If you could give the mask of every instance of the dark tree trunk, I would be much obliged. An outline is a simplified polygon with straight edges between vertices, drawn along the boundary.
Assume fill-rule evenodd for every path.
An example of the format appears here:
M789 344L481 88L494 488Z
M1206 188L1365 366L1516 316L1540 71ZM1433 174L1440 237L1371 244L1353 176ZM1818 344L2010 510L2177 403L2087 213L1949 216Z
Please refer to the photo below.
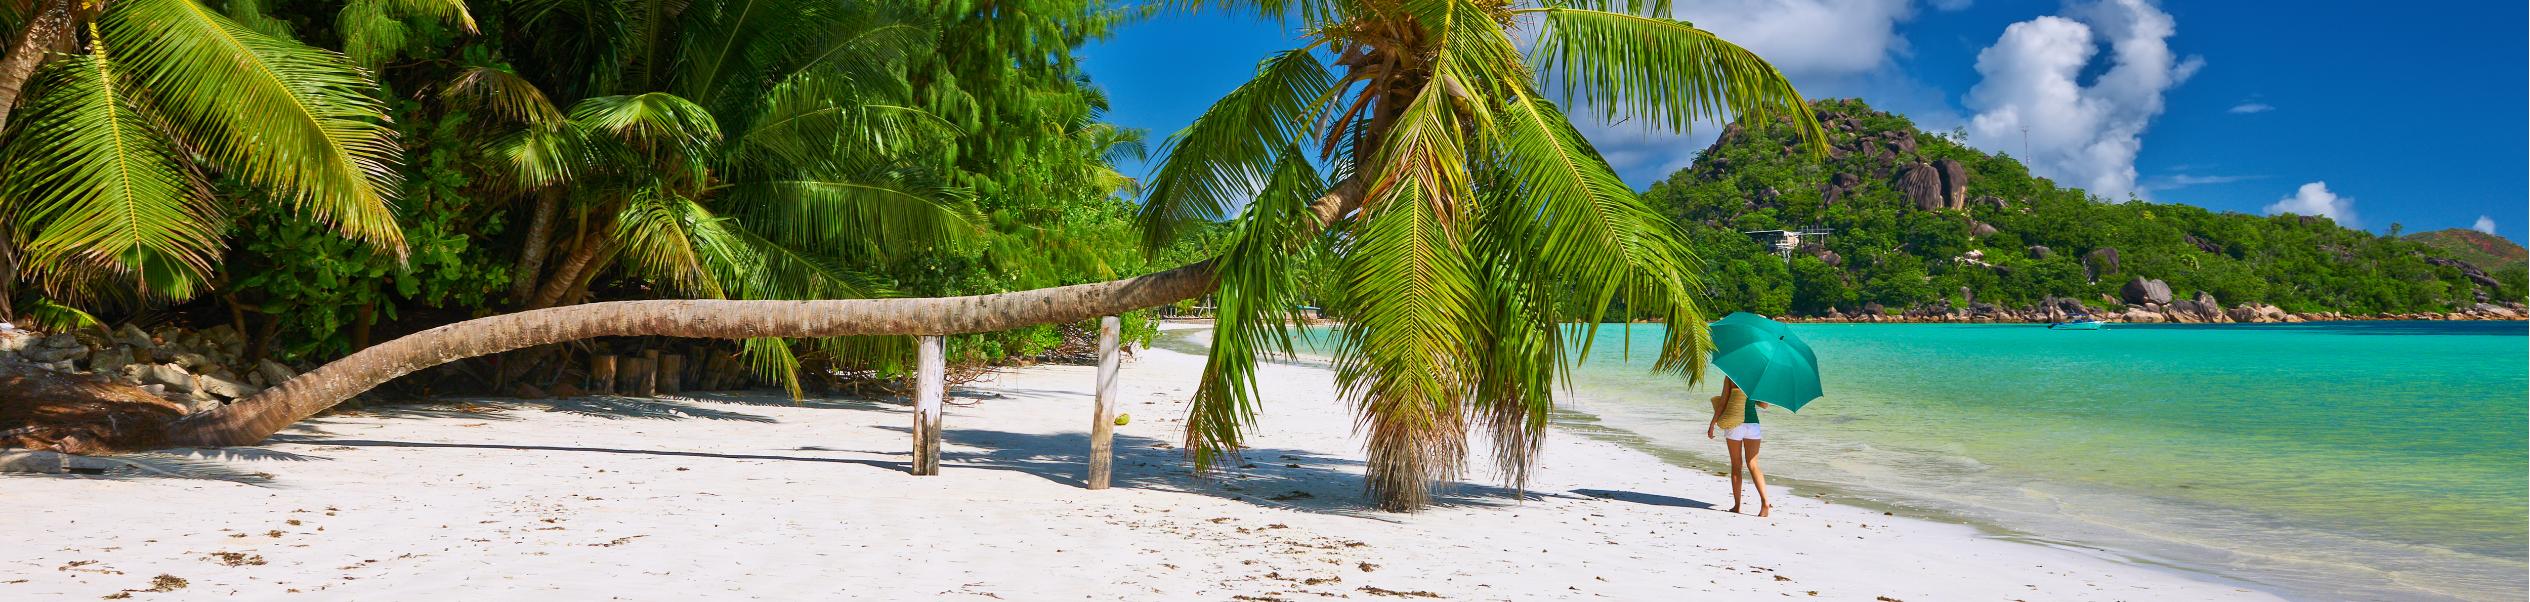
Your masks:
M8 120L26 84L45 57L46 52L57 46L70 30L72 1L68 0L44 0L38 3L33 14L13 39L5 56L0 56L0 131L5 131ZM0 271L0 306L0 322L15 320L14 302L18 268L11 241L4 235L0 235Z
M597 269L601 256L607 253L609 245L601 240L586 240L577 246L542 284L537 294L525 307L530 310L550 308L562 303L567 294L579 289L580 283Z
M45 57L45 53L54 48L67 36L72 24L72 2L68 0L43 0L9 48L6 56L0 56L0 131L5 131L9 117L26 84Z
M513 277L511 296L514 303L525 303L536 290L536 284L548 251L553 223L560 204L560 191L549 190L540 192L535 205Z

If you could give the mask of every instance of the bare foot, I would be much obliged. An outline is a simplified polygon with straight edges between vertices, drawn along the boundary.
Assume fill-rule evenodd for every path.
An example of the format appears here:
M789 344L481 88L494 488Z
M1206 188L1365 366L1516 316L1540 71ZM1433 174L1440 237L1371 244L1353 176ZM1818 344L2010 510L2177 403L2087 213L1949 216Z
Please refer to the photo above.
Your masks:
M1731 513L1736 514L1740 513L1740 506L1735 504L1735 505L1728 509L1727 512Z
M1757 515L1759 517L1767 517L1770 515L1771 505L1761 505L1761 509Z

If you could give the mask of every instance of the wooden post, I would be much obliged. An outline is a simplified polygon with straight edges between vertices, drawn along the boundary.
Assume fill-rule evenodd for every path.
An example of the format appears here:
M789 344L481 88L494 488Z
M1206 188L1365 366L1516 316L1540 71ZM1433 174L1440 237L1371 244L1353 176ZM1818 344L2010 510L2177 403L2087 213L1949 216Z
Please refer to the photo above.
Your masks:
M673 354L660 356L658 385L661 392L671 394L681 394L684 390L683 382L685 371L684 356Z
M936 335L919 336L919 351L917 371L917 391L913 433L913 456L910 473L914 475L936 475L939 469L943 400L945 389L944 338Z
M718 353L712 353L701 357L699 374L695 377L697 390L710 391L722 390L720 373L723 366L723 356Z
M628 357L620 360L620 368L618 372L618 394L633 397L650 397L654 392L650 387L649 374L652 370L650 359L638 357Z
M647 349L642 352L643 356L640 363L640 369L636 374L636 379L634 383L634 392L637 396L647 398L656 396L658 390L657 386L660 352L655 349Z
M1101 317L1097 345L1099 362L1096 374L1094 415L1090 438L1090 455L1086 487L1093 490L1108 488L1110 483L1113 449L1112 440L1118 404L1117 386L1119 367L1118 355L1120 322L1118 316Z
M591 358L590 379L588 390L591 394L604 395L611 395L616 389L617 367L617 356L611 355L598 355Z

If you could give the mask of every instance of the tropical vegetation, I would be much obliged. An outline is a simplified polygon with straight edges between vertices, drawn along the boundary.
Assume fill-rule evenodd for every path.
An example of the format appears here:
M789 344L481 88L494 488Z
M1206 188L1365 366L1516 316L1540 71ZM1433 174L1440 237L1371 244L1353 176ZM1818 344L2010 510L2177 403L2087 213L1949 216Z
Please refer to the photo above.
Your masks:
M1771 315L1894 313L1925 306L1965 308L1977 303L2023 308L2051 298L2076 300L2102 310L2123 303L2121 287L2135 278L2165 280L2178 299L2204 292L2225 305L2270 303L2291 312L2400 313L2449 311L2483 302L2525 300L2518 262L2465 267L2445 259L2452 253L2403 238L2395 225L2385 235L2344 227L2324 217L2220 212L2164 200L2106 199L2032 175L2018 159L1971 149L1956 135L1922 132L1903 116L1875 110L1856 99L1817 101L1815 111L1829 127L1830 157L1787 156L1785 149L1803 141L1804 129L1769 119L1740 119L1692 164L1650 187L1645 198L1682 224L1690 245L1707 263L1707 302L1717 310L1746 310ZM1964 202L1928 209L1908 197L1901 180L1910 166L1956 160L1964 169ZM1806 228L1830 230L1784 258L1767 245L1772 240L1745 232ZM2470 277L2479 267L2500 285Z
M1237 455L1264 406L1255 378L1258 362L1293 351L1288 328L1307 306L1342 318L1334 371L1368 444L1368 490L1385 509L1422 508L1435 484L1464 476L1479 448L1514 487L1525 485L1556 393L1590 334L1565 325L1654 319L1676 325L1652 354L1662 372L1699 376L1709 310L1812 311L1875 302L1894 307L1941 299L1960 286L1993 300L2095 295L2124 273L2147 273L2231 299L2354 309L2448 306L2465 293L2442 265L2411 262L2410 246L2308 220L2219 215L2174 205L2108 204L2030 177L2014 163L1928 136L1912 153L1971 162L1982 193L2015 199L2014 209L1947 214L1890 208L1885 184L1837 204L1820 199L1817 182L1852 161L1783 76L1755 55L1684 22L1661 1L1275 0L1120 3L1103 0L349 0L120 0L102 3L37 0L0 13L13 41L0 66L0 242L0 315L63 328L95 323L222 325L245 334L256 357L319 366L306 375L169 426L168 444L247 445L372 387L419 373L477 387L566 375L590 338L697 339L795 394L837 376L902 377L914 335L951 335L951 355L970 365L1039 356L1096 316L1124 314L1138 336L1151 332L1144 309L1208 297L1218 328L1184 434L1192 461L1209 469ZM1285 23L1301 36L1185 129L1159 140L1103 121L1107 103L1073 53L1125 23L1160 10L1224 10ZM1625 185L1571 122L1578 115L1674 130L1737 118L1746 132L1707 153L1707 165L1640 194ZM1765 261L1736 230L1812 223L1838 227L1827 246L1850 261ZM2089 275L2061 255L1969 269L1950 257L2034 245L2126 249L2123 271ZM1874 129L1904 128L1903 118L1869 113ZM1150 175L1118 170L1141 157L1157 162ZM1790 191L1753 206L1743 198L1758 190ZM1972 234L1969 216L2002 234Z
M1259 357L1290 348L1281 331L1303 300L1348 318L1337 372L1370 437L1372 492L1390 509L1421 507L1432 482L1461 474L1471 429L1492 434L1496 463L1514 483L1525 480L1567 352L1565 322L1645 318L1700 325L1695 267L1676 230L1616 178L1565 116L1566 103L1673 129L1738 114L1809 119L1802 98L1763 60L1671 16L1666 2L1274 1L1123 7L1087 0L993 2L421 0L321 3L150 0L93 6L43 2L11 25L25 33L0 72L32 64L25 125L10 131L6 249L36 281L9 298L123 321L171 309L225 317L274 357L346 360L177 426L176 442L248 443L362 389L455 358L508 351L495 383L551 360L553 344L599 335L731 337L765 374L794 386L801 367L887 369L901 361L904 338L845 335L964 334L969 356L1007 357L1045 346L1051 324L1215 294L1223 325L1187 434L1199 466L1235 453L1258 408L1252 374ZM1297 26L1304 46L1267 58L1256 76L1166 143L1147 187L1113 165L1144 150L1141 134L1098 122L1104 103L1069 54L1144 10L1235 10ZM1680 328L1657 350L1663 370L1691 374L1701 367L1702 329ZM378 343L388 335L480 315L467 323ZM172 29L192 33L175 42L131 33Z

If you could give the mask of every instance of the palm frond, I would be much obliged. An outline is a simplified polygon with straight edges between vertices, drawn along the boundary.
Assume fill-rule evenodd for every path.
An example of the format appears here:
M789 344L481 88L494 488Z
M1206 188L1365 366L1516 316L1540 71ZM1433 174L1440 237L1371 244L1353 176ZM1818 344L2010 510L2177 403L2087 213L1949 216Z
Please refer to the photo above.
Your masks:
M1801 95L1781 72L1752 52L1685 22L1647 14L1667 14L1666 2L1628 2L1621 12L1568 8L1566 2L1550 2L1548 7L1522 10L1541 17L1540 33L1531 57L1541 77L1560 85L1565 102L1578 101L1601 110L1601 118L1612 121L1638 116L1670 131L1688 131L1696 121L1721 122L1736 117L1753 120L1790 117L1806 145L1815 153L1825 154L1826 138Z
M1302 144L1285 144L1261 192L1232 226L1233 238L1214 262L1217 310L1212 342L1198 388L1189 405L1184 444L1199 471L1208 470L1224 458L1236 456L1246 428L1253 427L1262 402L1256 391L1255 372L1260 360L1274 356L1292 356L1294 350L1287 327L1298 322L1299 261L1314 241L1295 234L1320 230L1309 204L1328 191L1328 186L1309 161Z
M959 231L973 228L968 215L959 210L960 192L954 189L913 186L880 178L864 179L838 177L819 179L808 173L798 178L765 180L737 183L719 192L734 214L742 216L751 227L772 239L826 253L853 253L859 256L881 256L932 248L951 239Z
M1274 152L1310 137L1310 129L1324 110L1335 79L1306 48L1278 54L1260 63L1255 77L1218 101L1185 130L1165 141L1159 153L1166 158L1149 185L1150 194L1137 218L1145 233L1145 248L1158 249L1173 241L1181 224L1194 220L1220 220L1233 214L1238 205L1255 194L1281 159Z
M248 29L191 0L130 0L108 3L96 26L136 84L149 90L150 107L189 148L218 169L275 192L312 217L333 224L346 235L402 256L404 243L391 204L400 186L396 168L401 152L386 121L383 104L371 95L377 84L344 56Z
M28 325L40 330L54 332L67 332L83 328L93 328L102 333L110 334L104 323L89 313L80 309L49 298L38 297L22 306L23 317L29 320Z
M717 123L710 113L692 102L672 94L651 92L634 95L596 97L580 101L570 111L571 120L592 131L606 134L638 150L655 155L670 156L698 167L710 155L722 135Z
M520 189L534 189L570 183L586 176L602 167L603 145L589 137L585 130L570 124L560 124L555 127L526 128L493 138L484 145L483 153L491 158L492 168L506 174L509 186Z
M434 18L446 23L457 25L463 32L474 33L478 31L477 25L464 0L352 0L352 3L374 3L382 5L397 14Z
M506 70L491 67L475 66L465 68L441 88L440 98L454 107L481 110L505 120L531 128L556 128L566 119L541 90L521 76Z
M1428 504L1431 484L1457 478L1464 471L1466 425L1462 403L1473 394L1474 363L1468 342L1478 340L1477 266L1470 255L1460 217L1448 213L1458 202L1431 198L1450 194L1423 188L1438 177L1399 177L1378 204L1366 206L1351 231L1353 236L1342 263L1346 292L1342 307L1348 319L1333 361L1339 392L1357 408L1357 428L1366 438L1369 492L1389 509L1413 509Z
M119 63L103 53L111 45L100 43L95 53L62 57L45 66L34 82L35 93L20 110L21 126L10 141L0 180L0 196L20 202L18 231L31 271L55 293L78 296L81 285L102 277L136 285L143 297L180 300L191 296L221 252L226 219L201 180L155 122L139 110Z
M692 201L660 186L647 186L634 192L615 219L612 235L622 246L627 266L674 289L706 297L716 298L725 296L719 281L704 264L703 250L698 249L698 241L708 243L713 241L698 238L697 230L713 226L712 222L722 219Z
M787 340L779 338L758 337L741 340L739 359L762 378L782 384L786 392L795 400L803 399L804 394L799 383L799 361Z

